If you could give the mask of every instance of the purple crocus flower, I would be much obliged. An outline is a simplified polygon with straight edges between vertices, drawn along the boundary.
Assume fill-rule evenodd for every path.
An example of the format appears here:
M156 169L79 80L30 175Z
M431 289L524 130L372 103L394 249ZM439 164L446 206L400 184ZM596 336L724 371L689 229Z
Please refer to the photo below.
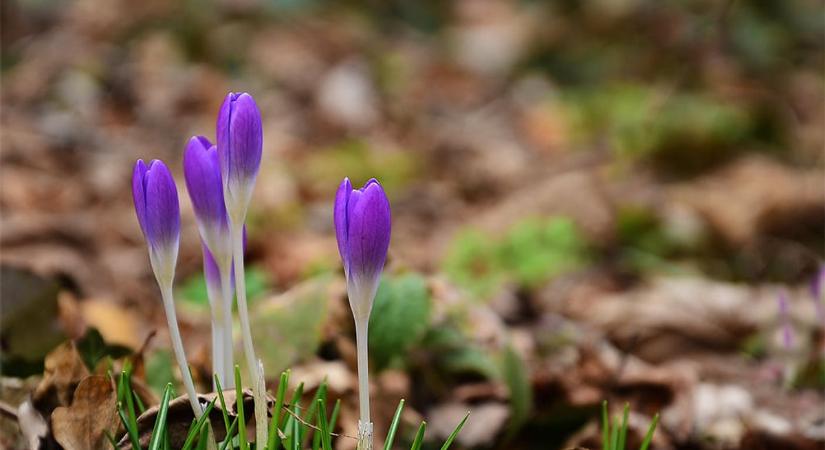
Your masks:
M149 246L151 263L159 282L172 282L178 252L180 231L180 214L177 190L173 177L165 164L159 160L152 160L148 166L142 160L138 160L135 165L132 180L133 196L136 213L141 229Z
M263 139L261 114L253 98L248 93L229 93L222 104L216 123L217 144L225 201L231 218L235 221L242 221L248 205L261 160Z
M196 217L200 233L210 252L223 264L228 264L231 260L231 249L227 213L224 201L220 165L216 146L212 145L208 139L202 136L194 136L189 141L185 150L183 160L185 181Z
M371 179L360 189L353 189L350 179L344 178L337 192L334 209L334 221L339 251L342 259L347 280L351 306L356 317L368 317L372 303L385 262L390 240L391 226L391 214L389 202L383 189L377 180Z

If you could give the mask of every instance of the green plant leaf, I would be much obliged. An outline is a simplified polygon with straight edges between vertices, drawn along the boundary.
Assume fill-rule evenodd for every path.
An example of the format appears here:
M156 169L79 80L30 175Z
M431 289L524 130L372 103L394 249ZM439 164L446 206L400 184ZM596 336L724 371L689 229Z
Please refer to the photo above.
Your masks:
M527 420L532 408L532 400L533 396L531 383L526 369L523 362L520 357L512 347L508 346L504 352L502 360L502 377L509 390L511 415L510 421L508 425L507 440L513 437L518 430Z
M418 450L422 447L425 432L426 428L426 422L422 421L421 425L420 425L413 442L410 450Z
M171 383L168 383L165 388L154 425L149 444L149 450L159 450L164 445L164 441L166 441L167 435L166 431L169 402L172 394L172 387Z
M449 436L440 450L447 450L455 439L461 430L468 419L470 414L471 413L467 412L463 419L460 422Z
M400 422L400 417L404 407L405 401L403 398L399 403L390 425L385 442L384 446L384 450L390 450L392 447L396 432Z
M392 360L399 359L414 345L421 341L429 326L430 299L426 281L418 274L407 274L397 277L384 277L377 291L369 323L370 336L369 345L370 356L377 370L388 366Z
M329 299L328 286L332 279L328 275L307 281L279 296L260 301L251 307L251 331L258 357L263 361L265 373L280 373L293 363L314 356L321 340L321 328L326 319Z

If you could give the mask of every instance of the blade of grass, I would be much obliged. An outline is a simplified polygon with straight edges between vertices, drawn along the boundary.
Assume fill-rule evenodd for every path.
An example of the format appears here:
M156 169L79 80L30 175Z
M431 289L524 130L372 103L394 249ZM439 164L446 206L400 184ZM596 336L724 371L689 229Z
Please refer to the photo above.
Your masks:
M325 450L332 450L331 437L331 431L328 424L326 416L326 399L319 399L318 402L319 402L318 415L320 432L322 449Z
M618 421L614 418L613 423L611 426L610 447L608 447L612 450L619 450L617 446L618 444L619 425Z
M150 438L149 446L149 450L158 450L162 448L165 441L168 409L169 405L169 401L172 391L172 384L168 383L164 391L158 414L156 418L152 434Z
M195 440L195 437L201 434L201 432L214 406L217 399L213 399L204 410L203 415L192 424L189 432L182 448L182 450L186 450L190 449Z
M329 423L329 429L331 433L334 432L340 410L341 400L337 398L335 405L333 409Z
M269 426L267 449L272 450L277 450L280 446L280 434L278 431L280 424L285 396L290 372L287 370L281 374L275 401L275 405L272 413L272 417Z
M390 426L387 435L384 446L384 450L391 450L395 435L400 422L400 417L403 410L405 404L405 400L401 399L394 415Z
M123 424L132 445L132 450L141 450L139 439L136 427L132 428L126 416L121 404L119 403L117 412L120 419Z
M126 403L130 417L134 421L135 427L137 424L137 415L135 409L133 398L133 390L131 386L131 374L125 371L121 373L125 379L125 391Z
M293 433L291 439L291 450L300 450L301 442L301 423L297 420L293 420ZM295 416L300 417L300 411L298 405L295 405L293 412L294 412Z
M313 397L303 417L304 422L309 423L313 421L316 412L317 402L320 398L326 399L327 391L327 379L325 377ZM302 435L302 442L305 446L308 441L309 435L315 431L311 428L305 431L307 435Z
M217 374L215 374L214 377L215 384L218 396L220 402L221 410L224 422L225 429L228 436L230 425L230 421L226 406L225 398L223 394L223 390L219 379Z
M609 431L609 424L608 403L606 399L602 403L602 450L613 450L610 446Z
M282 444L284 449L288 450L291 448L292 444L293 423L296 421L292 414L289 414L284 427L284 433L286 440ZM299 403L303 393L304 384L302 381L295 390L289 403L289 409L293 409L294 405L300 407ZM301 416L295 414L299 417Z
M236 402L237 414L239 426L238 424L239 448L242 450L249 450L249 444L246 438L246 423L243 405L243 395L239 365L235 365Z
M656 428L660 417L658 412L654 417L644 439L640 447L640 450L647 450L651 442Z
M238 418L236 417L232 423L227 431L227 435L223 443L220 447L220 450L225 450L230 445L232 441L234 436L235 430L238 424Z
M468 411L464 417L454 430L450 435L444 444L441 448L441 450L447 450L450 446L464 425L468 419L470 413Z
M417 432L410 450L419 450L423 443L423 440L426 428L426 422L422 421L420 426Z
M133 396L136 404L138 408L139 413L142 414L146 411L146 408L139 396L138 396L136 392L133 391Z
M197 450L206 450L208 446L208 441L209 431L208 427L202 427L199 438L198 443Z
M108 430L104 430L105 437L106 437L109 442L112 446L114 450L118 449L117 443L114 438L114 437Z
M627 433L629 411L630 407L626 402L623 411L622 420L620 429L619 434L618 443L616 448L620 450L625 450L625 445Z

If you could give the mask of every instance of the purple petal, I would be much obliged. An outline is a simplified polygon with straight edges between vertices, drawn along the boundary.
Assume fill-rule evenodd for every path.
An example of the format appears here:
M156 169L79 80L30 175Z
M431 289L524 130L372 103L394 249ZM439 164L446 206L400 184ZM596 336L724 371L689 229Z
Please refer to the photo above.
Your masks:
M204 226L210 226L223 231L227 226L227 214L223 196L223 190L219 162L216 148L203 135L190 138L184 153L184 175L187 188L198 221Z
M784 290L779 293L778 300L779 314L782 325L783 346L787 349L791 349L793 346L793 331L789 311L789 300L785 291Z
M353 190L349 178L344 178L339 187L336 194L334 208L334 223L339 253L345 266L345 271L348 270L347 241L348 235L347 231L348 227L347 215L349 198Z
M254 182L257 175L261 160L263 139L261 117L260 112L253 98L248 94L229 93L226 97L219 113L216 126L217 144L220 160L221 172L225 183L235 183L246 184Z
M204 275L206 282L209 287L217 292L220 292L221 282L220 275L220 271L216 261L206 244L202 241L203 260L204 268Z
M134 204L137 217L142 232L146 235L146 201L145 176L148 169L142 158L135 162L133 173L132 182L132 187Z
M384 266L390 240L391 222L391 215L389 202L380 184L376 183L369 183L361 190L352 192L348 204L348 228L347 251L350 267L350 272L363 277L374 278L380 273Z
M180 216L177 190L172 176L165 164L158 160L153 160L150 164L145 176L146 232L147 239L152 246L157 247L166 246L172 244L176 245L179 239L180 227Z

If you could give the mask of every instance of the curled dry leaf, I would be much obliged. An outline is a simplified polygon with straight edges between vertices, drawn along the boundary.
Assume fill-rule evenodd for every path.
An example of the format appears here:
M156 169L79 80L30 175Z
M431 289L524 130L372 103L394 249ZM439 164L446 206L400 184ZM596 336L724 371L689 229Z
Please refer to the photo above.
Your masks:
M60 345L46 356L44 363L44 372L42 380L33 393L32 399L35 406L42 414L47 415L60 406L68 406L72 401L73 394L82 380L89 376L89 372L85 365L73 341L69 341Z
M108 447L105 432L115 434L119 425L116 408L117 396L111 381L107 376L93 375L82 380L76 389L71 406L63 406L56 408L52 414L52 431L57 442L67 450L103 449Z

